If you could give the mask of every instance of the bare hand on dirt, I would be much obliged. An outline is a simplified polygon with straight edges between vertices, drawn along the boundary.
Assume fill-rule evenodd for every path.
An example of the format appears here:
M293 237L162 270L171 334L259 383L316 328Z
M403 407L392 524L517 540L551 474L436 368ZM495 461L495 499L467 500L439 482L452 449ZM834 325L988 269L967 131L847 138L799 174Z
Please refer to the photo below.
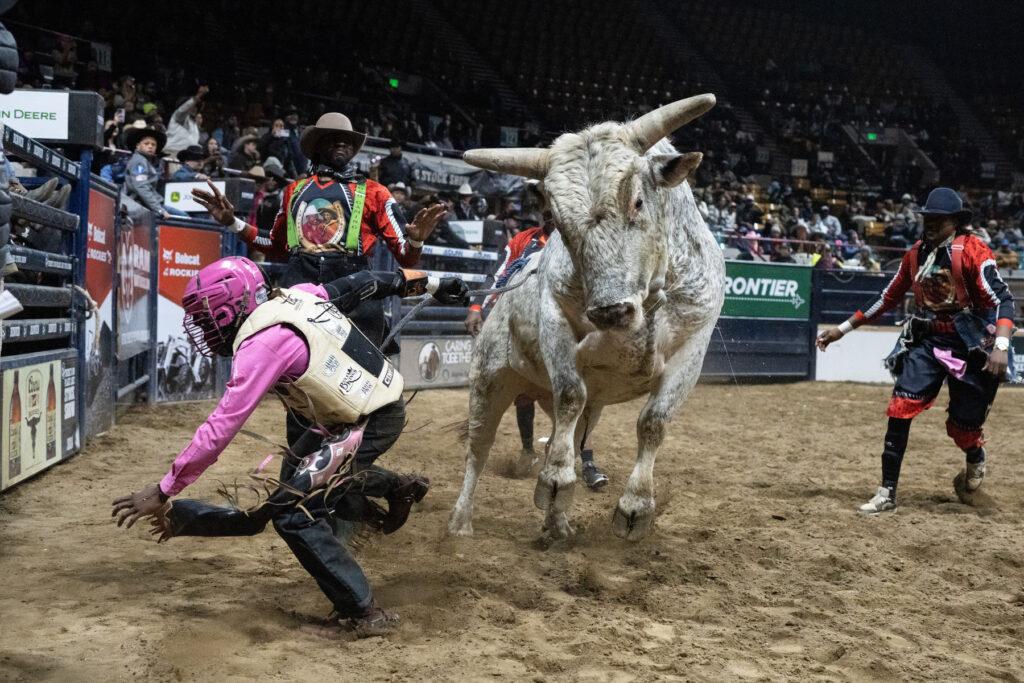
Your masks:
M111 517L117 517L117 526L120 527L126 524L125 528L131 528L139 519L156 514L163 506L165 501L161 500L161 492L157 484L151 484L141 490L114 500Z

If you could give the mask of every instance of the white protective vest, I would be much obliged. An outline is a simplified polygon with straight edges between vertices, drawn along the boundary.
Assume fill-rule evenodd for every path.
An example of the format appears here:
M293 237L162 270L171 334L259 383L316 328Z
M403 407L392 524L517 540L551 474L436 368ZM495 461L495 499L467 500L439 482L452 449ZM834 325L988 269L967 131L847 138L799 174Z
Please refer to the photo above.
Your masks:
M235 353L244 340L263 329L280 324L289 326L304 338L309 349L309 364L305 373L295 381L278 383L274 388L287 406L314 423L329 427L355 423L379 408L400 399L404 386L404 380L397 370L373 343L368 340L333 304L301 290L281 289L278 295L257 307L240 327L233 345Z

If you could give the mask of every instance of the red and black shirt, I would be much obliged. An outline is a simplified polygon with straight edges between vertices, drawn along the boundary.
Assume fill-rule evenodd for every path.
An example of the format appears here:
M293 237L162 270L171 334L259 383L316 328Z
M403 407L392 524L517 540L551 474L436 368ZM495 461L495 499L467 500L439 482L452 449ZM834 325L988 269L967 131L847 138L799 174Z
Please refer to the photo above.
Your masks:
M901 303L906 293L913 288L918 273L912 271L927 267L927 272L921 273L915 293L915 302L918 308L930 311L939 319L950 319L959 310L953 273L952 244L941 245L930 267L927 260L932 248L923 242L911 248L904 256L897 273L877 297L862 311L857 311L853 317L862 323L870 323ZM998 324L1013 326L1014 302L1010 290L999 274L994 256L988 246L975 236L971 235L963 239L962 277L971 308L977 312L995 311Z

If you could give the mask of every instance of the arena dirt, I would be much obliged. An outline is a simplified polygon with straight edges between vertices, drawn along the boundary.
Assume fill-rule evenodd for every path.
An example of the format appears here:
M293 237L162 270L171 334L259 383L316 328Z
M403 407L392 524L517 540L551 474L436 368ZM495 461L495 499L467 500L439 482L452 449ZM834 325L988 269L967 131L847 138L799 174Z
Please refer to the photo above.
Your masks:
M765 386L701 385L671 429L656 468L660 514L654 536L634 546L611 535L609 517L634 459L636 402L606 411L593 443L613 482L605 493L576 492L576 543L542 550L536 543L542 514L532 506L533 482L497 475L519 449L513 413L506 416L477 498L474 539L449 539L443 530L461 480L463 452L439 427L465 414L464 391L423 392L410 407L410 425L385 465L428 473L436 485L401 532L369 542L360 553L381 603L402 613L404 625L392 636L350 643L320 624L329 605L271 529L256 538L176 539L158 547L139 526L127 533L114 527L109 518L110 499L158 478L212 403L131 411L113 432L94 441L87 453L0 497L0 680L523 680L924 679L1024 679L1024 481L1022 391L1003 391L991 415L988 498L976 507L958 502L951 483L962 461L943 431L943 410L936 408L914 423L901 489L902 507L896 516L864 519L853 511L876 486L886 388L854 385L792 384ZM189 494L212 499L218 482L242 478L270 449L242 435ZM281 408L268 400L248 427L275 439L283 432Z

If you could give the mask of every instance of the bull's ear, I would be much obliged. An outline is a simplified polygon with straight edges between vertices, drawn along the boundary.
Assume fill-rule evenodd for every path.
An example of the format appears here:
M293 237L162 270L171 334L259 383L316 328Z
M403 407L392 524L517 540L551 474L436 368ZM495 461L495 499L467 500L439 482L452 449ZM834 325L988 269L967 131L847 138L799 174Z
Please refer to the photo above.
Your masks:
M684 181L697 169L703 158L703 154L699 152L692 152L681 154L664 154L654 155L650 158L656 183L663 187L673 187Z

